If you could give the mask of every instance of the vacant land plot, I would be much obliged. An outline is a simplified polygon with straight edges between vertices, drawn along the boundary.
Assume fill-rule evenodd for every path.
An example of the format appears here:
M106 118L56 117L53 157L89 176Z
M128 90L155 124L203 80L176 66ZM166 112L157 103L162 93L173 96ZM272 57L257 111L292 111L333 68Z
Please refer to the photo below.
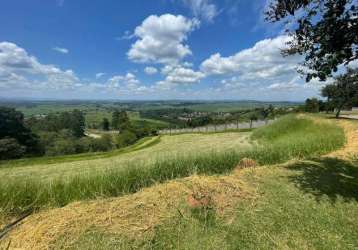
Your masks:
M0 183L0 216L3 215L5 221L11 220L11 216L18 216L29 209L36 213L53 207L63 207L74 201L91 200L122 196L140 191L144 188L162 183L172 179L186 177L198 174L204 175L227 174L236 167L239 161L246 157L253 159L259 165L270 165L289 161L317 157L342 147L345 141L343 131L332 121L301 115L297 116L291 115L283 118L265 128L261 128L254 131L250 138L255 140L258 144L249 144L249 134L232 133L216 134L196 134L164 137L160 143L144 148L114 157L87 161L18 167L9 168L16 172L20 170L29 173L33 171L33 180L21 173L11 176L11 172L7 167L0 171L9 171L1 177L4 181ZM218 183L224 195L212 199L220 199L224 204L221 209L228 209L241 194L234 191L231 195L230 190L235 186L230 177L218 180L214 177L209 178ZM189 180L189 189L194 188L195 197L205 197L209 191L191 185ZM109 215L108 221L113 221L119 214ZM170 194L168 200L174 199L174 209L178 200ZM252 186L250 181L241 188L245 194L246 186ZM109 212L98 205L99 213ZM205 199L211 209L211 199ZM138 206L148 206L144 200ZM204 213L205 220L212 215ZM133 154L123 162L119 160ZM150 205L157 212L157 205ZM45 218L52 220L52 216L45 215ZM200 213L195 215L202 221ZM346 181L356 178L352 175ZM144 230L153 232L150 227ZM148 159L155 159L152 164ZM162 195L165 189L157 194ZM142 152L139 156L134 153ZM117 210L122 214L124 210ZM131 209L130 214L135 210Z

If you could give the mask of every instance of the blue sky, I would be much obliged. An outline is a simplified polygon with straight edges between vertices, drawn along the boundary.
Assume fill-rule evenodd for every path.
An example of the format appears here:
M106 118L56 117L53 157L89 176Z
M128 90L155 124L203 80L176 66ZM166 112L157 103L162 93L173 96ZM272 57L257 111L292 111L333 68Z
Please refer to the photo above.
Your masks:
M295 56L284 59L279 53L289 38L281 32L282 26L264 23L262 14L267 2L263 0L137 0L126 1L41 0L2 0L0 11L0 96L11 98L101 99L228 99L285 100L298 101L316 95L321 84L317 82L306 84L295 71L302 58Z

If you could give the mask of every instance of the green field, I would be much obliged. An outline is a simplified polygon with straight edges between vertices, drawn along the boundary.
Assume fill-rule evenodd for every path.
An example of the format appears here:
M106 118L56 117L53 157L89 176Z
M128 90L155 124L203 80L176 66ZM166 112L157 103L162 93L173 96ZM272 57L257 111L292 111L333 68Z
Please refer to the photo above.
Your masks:
M234 133L200 134L187 134L170 136L166 135L144 141L145 144L158 141L155 145L139 150L135 147L123 153L119 149L118 156L113 152L92 155L92 157L100 159L91 159L91 154L69 156L54 158L12 161L0 165L0 178L14 181L19 178L33 178L45 180L50 180L56 178L64 178L85 174L96 174L107 171L120 169L132 164L140 165L144 167L162 159L199 154L212 151L215 152L221 152L235 150L241 150L249 148L251 145L249 141L249 133ZM46 165L46 160L50 162Z

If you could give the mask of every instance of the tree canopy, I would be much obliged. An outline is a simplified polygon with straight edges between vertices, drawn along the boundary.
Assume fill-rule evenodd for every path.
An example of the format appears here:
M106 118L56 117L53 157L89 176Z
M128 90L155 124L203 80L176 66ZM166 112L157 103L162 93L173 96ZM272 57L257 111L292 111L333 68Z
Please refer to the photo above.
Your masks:
M0 107L0 141L1 139L0 147L5 150L1 151L11 154L11 158L16 155L17 156L22 155L22 153L33 154L38 153L39 149L38 140L37 136L31 132L31 130L26 127L24 123L24 117L22 113L12 108ZM7 157L3 155L3 159ZM4 148L7 147L6 151Z
M283 21L287 24L286 27L294 27L285 31L293 38L288 44L288 49L282 52L286 55L297 54L306 55L303 64L308 70L304 72L307 76L306 81L310 80L317 77L321 80L324 80L338 70L338 66L343 64L347 65L358 58L358 7L355 1L349 0L272 0L265 14L268 21L274 22Z
M341 75L335 78L335 83L327 85L322 89L322 96L327 97L327 102L332 104L336 109L336 117L338 118L343 107L351 107L358 98L358 69L350 69L350 67L346 73Z

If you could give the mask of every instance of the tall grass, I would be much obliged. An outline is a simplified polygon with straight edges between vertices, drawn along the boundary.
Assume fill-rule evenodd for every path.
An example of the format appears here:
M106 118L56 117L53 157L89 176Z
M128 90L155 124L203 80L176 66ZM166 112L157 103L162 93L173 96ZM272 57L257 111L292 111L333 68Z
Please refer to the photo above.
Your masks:
M94 175L72 177L67 180L60 179L47 183L30 179L14 182L0 181L0 209L7 214L17 214L29 209L37 209L48 206L53 207L63 206L73 201L91 199L102 197L112 197L135 192L143 188L157 183L176 178L189 176L194 173L203 174L219 174L231 171L244 156L254 159L260 164L272 164L284 162L293 158L301 158L317 156L341 147L344 142L344 135L342 129L328 122L316 122L307 117L287 116L266 127L258 129L253 132L252 138L258 141L258 146L245 151L217 153L210 153L186 157L176 157L158 161L148 167L132 164L123 169Z

